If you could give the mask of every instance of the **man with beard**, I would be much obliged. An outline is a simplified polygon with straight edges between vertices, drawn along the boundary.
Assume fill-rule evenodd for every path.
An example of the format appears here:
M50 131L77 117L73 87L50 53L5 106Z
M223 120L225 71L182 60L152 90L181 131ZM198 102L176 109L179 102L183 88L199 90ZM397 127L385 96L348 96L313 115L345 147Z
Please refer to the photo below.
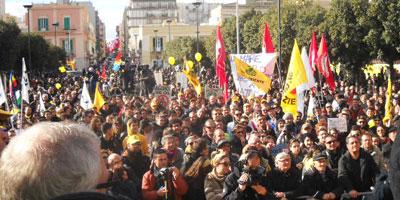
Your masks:
M123 154L123 160L124 164L134 171L134 172L139 178L141 183L142 179L142 178L146 171L148 171L150 166L150 159L142 153L141 148L141 141L133 138L129 138L127 141L127 147Z

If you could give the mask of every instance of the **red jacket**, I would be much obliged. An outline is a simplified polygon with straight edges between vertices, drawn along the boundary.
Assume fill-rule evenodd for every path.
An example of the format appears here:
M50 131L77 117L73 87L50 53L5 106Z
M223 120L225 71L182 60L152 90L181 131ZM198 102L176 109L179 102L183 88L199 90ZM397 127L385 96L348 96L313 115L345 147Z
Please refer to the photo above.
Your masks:
M157 190L160 188L155 188L156 186L156 178L151 171L147 171L144 175L142 181L142 191L143 199L146 200L155 200L163 198L157 195ZM183 196L187 191L188 190L188 186L186 182L181 173L181 175L178 176L177 180L173 180L172 182L174 186L175 190L176 200L181 200Z

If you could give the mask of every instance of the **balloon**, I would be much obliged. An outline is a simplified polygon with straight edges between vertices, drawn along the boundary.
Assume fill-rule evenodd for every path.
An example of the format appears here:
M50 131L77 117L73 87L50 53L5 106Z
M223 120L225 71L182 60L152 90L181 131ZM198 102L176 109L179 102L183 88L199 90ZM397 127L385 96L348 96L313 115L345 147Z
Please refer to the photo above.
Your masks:
M174 65L175 63L175 58L171 56L171 57L168 58L168 62L170 65Z
M114 64L113 69L112 67L113 71L117 71L115 72L119 71L120 67L118 64Z
M200 62L202 59L202 54L198 52L195 54L195 57L196 61Z
M194 64L193 61L190 60L186 62L186 65L187 71L192 71L193 69Z
M56 83L55 86L58 91L62 86L60 83Z
M59 70L61 73L65 73L66 71L66 70L65 66L61 66L60 68L59 66Z

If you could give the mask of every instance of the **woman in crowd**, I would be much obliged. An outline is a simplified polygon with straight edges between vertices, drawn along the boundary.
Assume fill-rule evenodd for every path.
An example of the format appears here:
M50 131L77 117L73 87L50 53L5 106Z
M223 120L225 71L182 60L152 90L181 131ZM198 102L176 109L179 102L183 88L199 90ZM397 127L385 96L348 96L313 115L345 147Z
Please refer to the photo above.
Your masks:
M198 139L194 144L193 151L188 160L188 161L183 164L182 171L184 175L186 181L190 187L188 191L184 197L185 199L196 200L205 200L204 185L204 181L208 173L211 171L212 167L209 158L208 160L209 154L209 150L206 141L202 139Z

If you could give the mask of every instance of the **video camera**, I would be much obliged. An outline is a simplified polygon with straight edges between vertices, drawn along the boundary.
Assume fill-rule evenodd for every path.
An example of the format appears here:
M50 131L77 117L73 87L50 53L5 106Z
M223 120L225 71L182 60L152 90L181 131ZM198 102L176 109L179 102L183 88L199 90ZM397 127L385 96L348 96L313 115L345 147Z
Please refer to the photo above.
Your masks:
M164 168L161 168L159 171L159 172L163 179L165 179L165 180L170 178L172 175L172 167L168 167Z
M255 169L251 169L247 167L244 167L242 172L242 176L243 174L247 174L248 178L246 182L241 182L243 181L238 180L238 183L241 185L245 185L249 186L256 185L260 183L261 183L261 179L266 169L260 166Z

